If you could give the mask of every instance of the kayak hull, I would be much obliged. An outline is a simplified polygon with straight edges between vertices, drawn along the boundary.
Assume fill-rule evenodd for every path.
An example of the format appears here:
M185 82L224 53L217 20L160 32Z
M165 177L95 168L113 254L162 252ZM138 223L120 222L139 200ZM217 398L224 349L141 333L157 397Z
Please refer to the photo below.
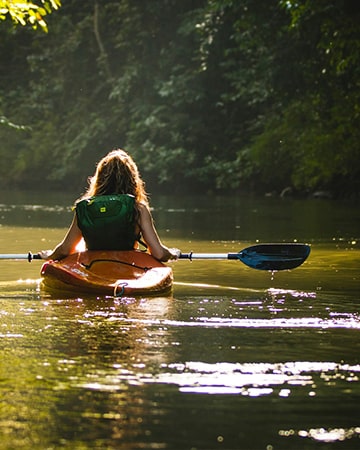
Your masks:
M173 280L172 269L157 260L147 253L135 250L129 251L86 251L73 254L59 261L46 261L41 268L42 281L45 287L56 290L64 290L76 293L85 293L102 294L116 296L154 295L163 294L171 291Z

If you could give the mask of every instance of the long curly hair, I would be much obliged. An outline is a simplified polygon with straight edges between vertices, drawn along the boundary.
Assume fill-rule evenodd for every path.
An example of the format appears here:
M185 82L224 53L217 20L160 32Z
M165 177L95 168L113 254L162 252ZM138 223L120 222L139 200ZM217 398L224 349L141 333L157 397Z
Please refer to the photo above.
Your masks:
M117 149L110 152L98 162L95 173L89 180L89 187L81 199L100 195L123 194L132 194L135 198L136 204L142 203L148 205L148 198L145 189L145 185L139 173L137 166L134 161L128 153L121 149Z

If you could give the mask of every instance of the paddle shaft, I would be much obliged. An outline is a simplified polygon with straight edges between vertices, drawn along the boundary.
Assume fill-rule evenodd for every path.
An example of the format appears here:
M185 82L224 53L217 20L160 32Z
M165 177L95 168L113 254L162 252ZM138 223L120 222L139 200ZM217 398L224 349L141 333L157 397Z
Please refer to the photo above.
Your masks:
M0 254L0 260L7 260L11 259L16 260L20 260L24 259L29 261L30 262L34 259L42 259L40 255L38 254L33 254L30 252L26 253L28 254Z
M197 259L208 259L215 260L234 259L238 259L238 254L236 253L227 254L215 253L195 253L191 252L189 253L181 253L178 259L190 259L188 260ZM25 259L30 261L34 259L41 259L40 255L29 252L28 254L0 254L0 260L21 260Z
M195 253L191 252L189 253L181 253L178 259L190 259L188 260L197 259L222 260L226 259L233 260L239 259L238 253L230 253L226 254L218 253ZM29 252L28 254L0 254L0 260L20 260L25 259L30 261L34 259L41 259L40 255Z
M195 253L191 252L189 253L181 253L179 257L179 259L187 259L191 260L195 259L212 260L238 260L239 258L239 254L237 253Z

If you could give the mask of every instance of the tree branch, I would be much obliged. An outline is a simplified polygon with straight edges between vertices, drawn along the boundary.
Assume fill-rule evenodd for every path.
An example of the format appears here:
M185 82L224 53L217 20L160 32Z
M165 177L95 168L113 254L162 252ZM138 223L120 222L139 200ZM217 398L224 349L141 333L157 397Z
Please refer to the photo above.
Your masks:
M95 36L98 46L100 54L99 60L101 65L102 65L106 76L108 81L111 81L113 78L109 63L108 56L106 52L105 48L103 44L99 29L99 6L97 1L95 1L94 6L94 32Z

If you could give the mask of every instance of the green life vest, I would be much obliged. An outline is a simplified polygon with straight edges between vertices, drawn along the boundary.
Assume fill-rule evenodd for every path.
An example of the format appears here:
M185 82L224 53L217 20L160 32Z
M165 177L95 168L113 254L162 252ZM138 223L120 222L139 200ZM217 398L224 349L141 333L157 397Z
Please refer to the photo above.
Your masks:
M89 250L129 250L133 249L137 237L135 233L135 200L134 196L125 194L116 194L110 195L96 196L79 201L76 205L76 212L78 225L83 235L86 245Z

